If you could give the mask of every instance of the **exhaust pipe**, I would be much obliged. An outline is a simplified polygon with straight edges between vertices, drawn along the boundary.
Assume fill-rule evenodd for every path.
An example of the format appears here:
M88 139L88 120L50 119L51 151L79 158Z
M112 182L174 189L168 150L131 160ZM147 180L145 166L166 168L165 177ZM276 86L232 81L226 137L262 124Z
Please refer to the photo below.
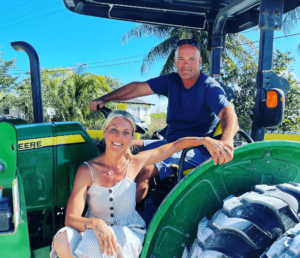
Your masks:
M17 51L24 51L28 55L30 62L31 84L32 93L33 107L34 119L34 123L42 123L44 122L43 113L43 109L42 94L41 85L40 68L39 59L38 55L36 51L31 45L26 42L22 41L17 41L15 42L11 42L11 46Z

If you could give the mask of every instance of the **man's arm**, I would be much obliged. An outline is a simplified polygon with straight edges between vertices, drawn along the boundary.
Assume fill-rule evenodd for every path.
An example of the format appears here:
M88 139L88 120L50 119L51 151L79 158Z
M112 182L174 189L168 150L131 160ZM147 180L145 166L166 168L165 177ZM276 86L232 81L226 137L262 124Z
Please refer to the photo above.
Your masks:
M218 116L221 121L222 135L221 141L223 141L229 144L233 147L233 141L234 137L238 131L239 130L238 119L233 107L229 106L225 106L220 112ZM233 157L233 152L232 155L229 155L225 158L223 164L232 160L230 157L231 156ZM232 151L230 149L226 149L227 153L228 152Z
M132 82L114 91L107 94L96 99L95 99L89 103L90 109L92 111L97 111L97 110L98 105L101 109L105 104L106 102L119 100L126 100L138 97L150 95L154 93L147 82Z
M220 112L218 116L221 121L222 135L222 136L221 140L224 141L233 146L233 139L239 129L238 120L237 116L232 106L225 106Z

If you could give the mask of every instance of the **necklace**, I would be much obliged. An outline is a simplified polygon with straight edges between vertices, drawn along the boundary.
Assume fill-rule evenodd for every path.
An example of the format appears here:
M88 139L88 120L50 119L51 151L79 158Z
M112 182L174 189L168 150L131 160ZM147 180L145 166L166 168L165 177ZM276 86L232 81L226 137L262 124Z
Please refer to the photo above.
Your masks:
M112 173L113 172L109 171L108 170L107 175L111 175ZM127 155L126 153L127 157L129 156Z

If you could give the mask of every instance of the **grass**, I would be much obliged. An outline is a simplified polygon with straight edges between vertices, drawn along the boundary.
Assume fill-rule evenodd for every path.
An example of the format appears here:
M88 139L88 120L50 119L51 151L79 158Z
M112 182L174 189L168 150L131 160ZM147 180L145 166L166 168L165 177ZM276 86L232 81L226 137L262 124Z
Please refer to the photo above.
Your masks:
M141 139L150 139L153 133L154 132L158 130L162 129L167 125L166 122L166 113L154 113L156 114L151 114L151 123L148 127L148 131L146 134L142 135L141 134Z

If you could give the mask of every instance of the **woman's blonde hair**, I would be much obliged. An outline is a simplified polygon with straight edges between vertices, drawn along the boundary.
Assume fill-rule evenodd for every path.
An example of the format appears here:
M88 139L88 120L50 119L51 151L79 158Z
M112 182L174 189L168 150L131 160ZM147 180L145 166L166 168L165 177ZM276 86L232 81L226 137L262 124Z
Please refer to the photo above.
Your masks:
M134 136L135 126L135 122L133 117L129 112L122 110L115 110L111 112L107 118L103 126L103 131L105 127L106 129L107 127L110 123L115 117L122 117L126 119L131 123L133 130L133 134Z
M135 122L135 121L133 117L129 112L122 110L115 110L111 112L107 118L103 126L103 133L104 131L113 119L117 117L121 117L126 119L131 123L133 130L132 134L134 137L135 127L136 129ZM131 159L132 154L130 148L127 149L129 150L125 153L128 158Z

